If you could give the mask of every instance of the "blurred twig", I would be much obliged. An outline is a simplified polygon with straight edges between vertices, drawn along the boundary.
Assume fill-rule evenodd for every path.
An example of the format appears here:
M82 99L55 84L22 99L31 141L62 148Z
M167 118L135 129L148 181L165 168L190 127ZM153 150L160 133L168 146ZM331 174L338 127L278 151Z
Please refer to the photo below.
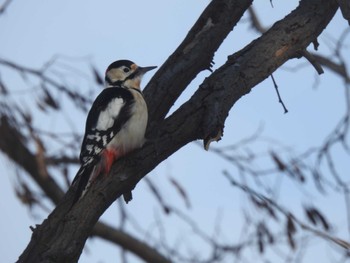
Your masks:
M5 1L0 7L0 15L4 13L9 6L13 1L14 0L5 0Z
M264 202L268 203L267 204L281 213L287 218L295 223L305 230L313 233L320 237L333 242L334 243L342 247L347 250L350 250L350 243L346 241L336 237L332 236L329 234L325 232L316 229L310 226L303 222L294 215L271 199L265 196L260 194L246 185L241 184L234 179L233 178L227 171L224 171L224 175L229 181L233 186L237 187L248 194L253 196Z

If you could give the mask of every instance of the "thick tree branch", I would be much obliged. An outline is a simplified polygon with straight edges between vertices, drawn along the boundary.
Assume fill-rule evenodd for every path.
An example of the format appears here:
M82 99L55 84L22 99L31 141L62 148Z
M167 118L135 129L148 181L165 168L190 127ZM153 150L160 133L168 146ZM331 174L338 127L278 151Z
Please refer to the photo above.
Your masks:
M302 0L298 8L282 20L276 24L261 37L230 57L224 65L207 78L190 100L179 108L176 112L155 129L151 122L151 128L149 133L154 135L150 141L140 150L131 154L114 165L112 169L113 176L96 182L82 199L70 210L75 190L71 188L57 207L45 221L34 232L30 243L21 256L18 262L76 262L88 236L100 216L114 200L134 186L143 177L161 162L187 143L196 139L205 139L222 130L229 111L236 101L249 92L256 85L266 78L286 61L297 56L298 51L303 50L316 39L332 18L336 11L338 6L335 0ZM149 86L147 93L148 101L152 98L151 109L151 121L160 121L177 97L165 84L172 85L169 79L188 79L181 70L165 72L163 67ZM181 67L182 63L196 63L196 57L188 57L185 51L178 59L173 68ZM202 39L201 45L206 46L211 39ZM210 25L208 18L203 25ZM194 36L194 47L198 41ZM158 88L162 97L155 92ZM191 46L185 45L192 51ZM204 54L208 52L206 48Z
M18 140L24 136L17 129L11 125L5 116L2 116L0 123L0 136L3 140L0 140L0 150L5 154L20 167L22 167L33 179L40 187L48 198L55 204L57 205L64 195L63 191L50 175L43 177L38 171L36 156L30 152L24 142ZM161 255L158 251L128 234L120 230L114 228L102 222L97 222L92 231L92 235L96 236L114 243L133 253L147 262L169 262L168 259Z
M326 67L333 71L333 72L337 74L344 79L346 83L350 83L350 77L348 73L347 72L346 65L343 63L336 63L329 58L326 57L316 53L312 51L309 57L310 60L309 61L315 68L319 74L322 72L322 68L318 65L318 63ZM260 33L262 33L266 32L266 28L262 26L261 22L252 6L248 10L250 15L251 23L252 27L257 31ZM315 65L314 66L313 61L316 60L317 64ZM303 56L307 59L309 58L305 56ZM307 52L306 50L302 53ZM349 4L350 6L350 2L348 2ZM337 49L339 48L338 46ZM305 54L300 54L303 55Z
M349 25L350 25L350 1L346 0L337 0L338 3L340 7L343 17L348 21Z
M150 123L154 125L163 120L171 107L183 91L194 78L202 71L211 68L213 58L216 51L226 37L241 18L252 2L252 0L213 0L204 11L181 44L156 73L144 91L146 100L148 104Z

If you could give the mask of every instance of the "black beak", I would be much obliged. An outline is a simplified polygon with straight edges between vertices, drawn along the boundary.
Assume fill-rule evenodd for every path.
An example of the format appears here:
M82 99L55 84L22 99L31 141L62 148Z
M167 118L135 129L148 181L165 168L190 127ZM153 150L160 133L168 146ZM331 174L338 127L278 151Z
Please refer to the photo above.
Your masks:
M138 75L142 75L149 71L154 69L158 67L156 66L140 67L140 65L137 69Z

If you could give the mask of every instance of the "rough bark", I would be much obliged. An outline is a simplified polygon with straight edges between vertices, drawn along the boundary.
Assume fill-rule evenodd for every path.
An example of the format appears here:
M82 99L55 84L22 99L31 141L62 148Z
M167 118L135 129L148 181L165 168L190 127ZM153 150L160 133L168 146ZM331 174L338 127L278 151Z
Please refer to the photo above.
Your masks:
M151 124L156 125L163 120L176 100L189 84L200 72L211 68L215 52L229 33L238 22L251 4L253 0L213 0L207 7L193 26L184 40L156 73L145 89L144 92L148 105L149 115Z
M348 22L350 26L350 1L346 0L337 0L338 3L340 7L340 9L344 18L348 21Z
M289 59L299 57L300 51L305 50L308 45L315 40L332 18L338 7L336 0L302 0L297 9L283 19L272 26L267 32L240 51L230 56L225 64L206 79L189 101L184 104L168 118L164 118L175 100L194 77L202 70L210 67L210 63L215 51L226 36L222 33L220 41L215 41L220 31L219 23L222 16L232 16L232 13L219 14L214 15L218 10L225 11L236 4L240 6L242 11L248 7L250 1L217 1L213 0L189 34L189 43L185 40L154 77L145 92L150 109L151 123L148 133L149 141L142 149L131 154L114 165L109 177L94 184L84 198L70 210L74 189L70 189L61 202L45 221L34 230L30 243L17 262L76 262L86 241L98 219L111 203L133 187L149 172L165 159L187 143L197 139L208 140L221 132L229 111L237 101ZM209 6L216 6L216 11L211 15ZM240 4L244 2L247 6ZM232 30L228 27L227 31Z
M6 117L2 117L0 121L0 142L0 150L16 163L16 165L26 171L40 187L52 202L57 205L64 195L63 191L60 187L54 180L51 175L47 173L45 177L39 174L38 161L38 156L32 154L23 141L17 140L24 137L21 133ZM96 236L111 242L133 253L142 259L148 262L170 262L167 258L162 255L155 249L143 242L128 234L121 230L112 227L101 221L97 222L92 231L91 236Z

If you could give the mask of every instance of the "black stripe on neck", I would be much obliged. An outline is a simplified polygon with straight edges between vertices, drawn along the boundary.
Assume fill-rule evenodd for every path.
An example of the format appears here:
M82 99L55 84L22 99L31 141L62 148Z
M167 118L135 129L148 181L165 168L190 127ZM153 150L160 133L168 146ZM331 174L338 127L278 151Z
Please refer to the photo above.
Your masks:
M134 88L130 88L128 89L132 89L138 92L142 95L142 93L140 89Z
M110 86L117 86L121 87L122 86L124 81L120 80L113 82L112 81L109 76L106 75L105 78L106 83Z
M115 82L109 83L108 82L108 87L113 88L113 87L117 87L127 89L131 89L136 91L142 95L142 93L140 89L131 87L126 87L124 84L123 86L124 82L125 81L120 81L120 80Z

